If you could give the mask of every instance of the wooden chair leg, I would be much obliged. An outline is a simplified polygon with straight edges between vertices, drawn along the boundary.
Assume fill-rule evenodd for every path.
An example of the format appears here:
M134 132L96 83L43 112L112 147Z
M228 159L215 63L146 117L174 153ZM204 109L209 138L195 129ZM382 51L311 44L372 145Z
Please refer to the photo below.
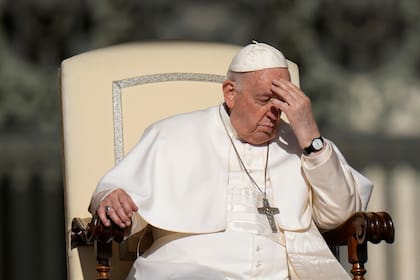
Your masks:
M364 265L367 261L367 242L364 242L360 244L358 242L355 238L351 238L348 243L348 259L352 266L351 272L353 276L353 280L365 280L364 275L366 274L366 270L364 266Z
M96 280L111 280L110 274L111 268L109 261L110 258L112 258L112 241L108 242L95 241L96 254L97 260L97 265L96 269L98 273Z
M120 243L124 240L124 237L128 235L131 230L131 227L127 227L123 229L120 228L114 224L109 227L104 226L97 215L95 214L87 225L79 218L73 218L72 222L71 239L71 248L73 249L82 246L90 246L94 245L97 262L96 269L98 273L96 280L111 280L110 273L111 269L110 260L112 257L112 249L113 241Z

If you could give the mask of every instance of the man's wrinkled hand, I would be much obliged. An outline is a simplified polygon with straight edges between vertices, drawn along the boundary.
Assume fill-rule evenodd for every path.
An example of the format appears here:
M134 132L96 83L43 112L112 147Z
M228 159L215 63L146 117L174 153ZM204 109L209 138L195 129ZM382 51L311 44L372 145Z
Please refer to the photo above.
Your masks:
M271 90L276 97L271 100L272 104L286 115L302 149L308 146L314 138L319 137L320 134L312 112L312 108L310 99L296 86L287 80L281 79L279 80L273 80Z
M122 228L124 228L131 225L131 217L133 216L133 212L137 212L138 208L134 202L128 194L124 190L120 189L116 189L107 195L100 203L98 208L96 212L104 225L109 227L111 224L111 220L117 225Z

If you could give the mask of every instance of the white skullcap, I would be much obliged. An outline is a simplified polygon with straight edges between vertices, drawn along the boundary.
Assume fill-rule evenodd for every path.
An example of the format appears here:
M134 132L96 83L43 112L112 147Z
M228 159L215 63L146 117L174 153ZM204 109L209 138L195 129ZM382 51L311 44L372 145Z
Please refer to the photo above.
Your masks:
M247 72L254 71L271 68L288 68L287 62L285 57L280 51L273 47L267 44L253 41L253 43L248 45L244 47L234 56L228 70L235 72Z

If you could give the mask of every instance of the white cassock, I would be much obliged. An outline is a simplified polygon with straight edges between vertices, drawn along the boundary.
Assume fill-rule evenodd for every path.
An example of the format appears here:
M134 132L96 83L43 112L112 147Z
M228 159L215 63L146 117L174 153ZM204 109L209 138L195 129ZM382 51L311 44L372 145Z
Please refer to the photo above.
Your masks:
M315 157L303 157L289 124L281 122L278 137L269 144L268 175L264 176L267 147L249 145L238 140L222 105L199 111L175 116L156 123L148 128L140 141L127 156L101 179L92 199L91 210L95 210L101 198L115 188L124 188L139 207L138 214L142 217L141 227L150 224L155 228L155 242L145 254L137 259L128 279L338 279L351 279L330 252L317 227L328 229L336 226L350 216L353 212L365 209L372 189L372 183L348 165L333 143L326 140L327 148ZM257 208L262 206L262 192L253 185L241 166L220 118L219 111L246 167L262 190L266 189L270 205L279 209L279 214L274 215L278 233L273 233L266 216L258 213Z

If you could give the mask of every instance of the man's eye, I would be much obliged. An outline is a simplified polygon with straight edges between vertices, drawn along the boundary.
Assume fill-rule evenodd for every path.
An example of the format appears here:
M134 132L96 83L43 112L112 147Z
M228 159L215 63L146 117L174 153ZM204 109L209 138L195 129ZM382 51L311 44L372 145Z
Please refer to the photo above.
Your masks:
M272 98L262 98L264 99L259 99L258 102L262 104L264 104L268 103L271 99Z

